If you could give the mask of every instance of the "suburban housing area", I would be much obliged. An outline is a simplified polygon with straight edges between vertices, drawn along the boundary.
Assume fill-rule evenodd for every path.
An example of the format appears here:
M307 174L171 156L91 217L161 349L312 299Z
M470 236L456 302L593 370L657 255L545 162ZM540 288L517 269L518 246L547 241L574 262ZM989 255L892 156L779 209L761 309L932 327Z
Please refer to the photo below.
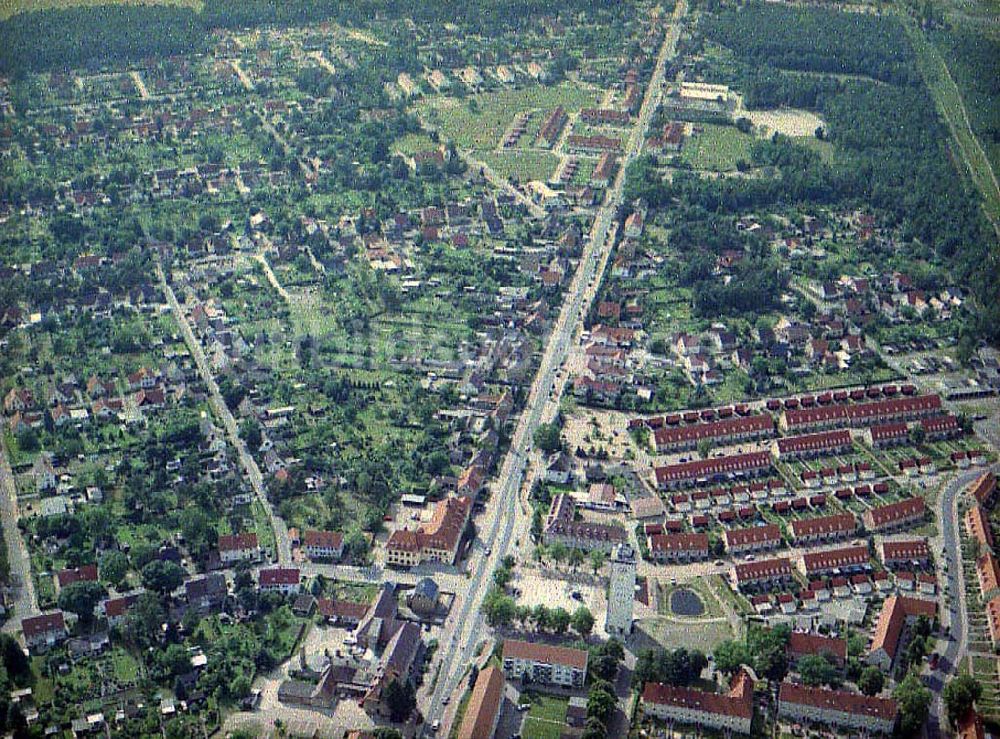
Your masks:
M995 541L1000 430L1000 217L995 80L1000 78L996 19L977 4L589 0L447 3L57 2L10 1L0 11L0 732L6 736L613 738L685 736L985 736L1000 732L1000 566Z

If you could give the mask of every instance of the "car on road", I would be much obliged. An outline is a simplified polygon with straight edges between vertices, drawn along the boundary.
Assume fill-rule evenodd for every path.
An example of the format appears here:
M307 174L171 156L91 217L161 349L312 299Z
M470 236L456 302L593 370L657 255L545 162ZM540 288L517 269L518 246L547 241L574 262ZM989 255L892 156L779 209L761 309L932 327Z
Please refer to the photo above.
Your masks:
M449 704L450 700L450 696L445 696L442 700L442 705L446 706Z
M579 601L582 601L582 595L580 591L574 590L571 594L572 599Z
M431 726L432 731L436 733L440 728L440 720L434 720Z
M716 560L714 563L715 566L718 567L724 566L724 561L720 559L721 560Z

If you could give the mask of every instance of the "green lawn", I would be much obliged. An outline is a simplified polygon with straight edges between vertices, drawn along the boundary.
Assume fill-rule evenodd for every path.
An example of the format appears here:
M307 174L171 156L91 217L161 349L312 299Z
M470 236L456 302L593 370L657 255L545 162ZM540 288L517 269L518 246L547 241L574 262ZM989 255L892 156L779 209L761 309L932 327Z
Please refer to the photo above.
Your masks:
M703 130L686 141L680 156L695 169L713 171L734 171L739 160L749 160L753 137L740 131L733 126L706 123L697 125Z
M560 739L565 726L561 724L556 724L537 720L529 717L523 722L521 733L524 739Z
M558 163L558 157L547 152L524 150L514 150L501 153L490 151L475 151L475 156L484 162L499 176L509 180L516 180L520 182L527 182L533 180L547 181L554 172Z
M442 96L427 98L418 104L418 112L430 125L439 129L444 137L454 141L459 147L477 149L495 149L500 143L503 134L517 112L539 109L547 111L561 104L567 111L576 111L585 106L597 104L600 98L600 91L586 90L568 82L552 86L533 85L517 89L506 88L495 92L483 93L461 100Z
M530 698L531 702L531 706L528 712L528 717L534 719L551 722L555 722L561 724L565 722L568 706L568 699L560 697L536 694L532 694Z

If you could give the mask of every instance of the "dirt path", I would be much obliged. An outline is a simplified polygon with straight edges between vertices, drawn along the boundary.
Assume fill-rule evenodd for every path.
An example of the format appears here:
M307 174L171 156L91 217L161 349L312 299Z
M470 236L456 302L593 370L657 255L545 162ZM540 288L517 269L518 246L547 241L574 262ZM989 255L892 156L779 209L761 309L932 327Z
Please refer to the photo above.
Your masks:
M142 78L138 71L132 70L130 75L141 99L148 100L150 96Z

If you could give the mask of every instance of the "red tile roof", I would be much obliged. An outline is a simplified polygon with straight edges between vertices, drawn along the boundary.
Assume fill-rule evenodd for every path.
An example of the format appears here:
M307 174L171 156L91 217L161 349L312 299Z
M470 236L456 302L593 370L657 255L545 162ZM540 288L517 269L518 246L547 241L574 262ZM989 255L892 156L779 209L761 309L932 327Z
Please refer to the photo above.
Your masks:
M913 497L871 509L865 513L865 523L871 528L878 529L912 518L924 517L926 510L926 505L924 499L920 497Z
M817 452L842 448L852 445L850 431L844 430L836 430L781 438L777 440L779 454L785 454L805 452Z
M496 665L491 665L480 672L478 676L466 709L458 735L458 739L479 739L491 736L499 712L503 701L504 687L504 677L502 672Z
M783 682L780 687L779 698L780 703L789 703L817 708L826 711L865 715L881 721L893 721L897 713L897 705L895 700L861 695L844 691L815 688L795 683Z
M739 563L734 566L736 581L740 584L778 577L790 577L792 573L791 562L786 558L775 558L755 562Z
M516 659L545 664L562 665L583 670L587 668L588 653L582 650L539 643L510 639L505 639L503 646L503 659Z
M826 534L849 534L855 531L858 522L850 512L807 519L791 521L790 526L793 537L798 538Z
M780 528L775 523L762 526L756 526L740 529L723 531L723 535L727 548L739 547L752 544L780 542L781 538Z
M646 684L642 694L642 702L651 704L671 705L712 714L748 719L753 716L753 682L746 670L742 669L734 676L732 686L728 693L722 694L650 682Z
M62 610L57 612L48 613L22 619L22 630L26 638L30 638L48 633L54 631L61 631L65 630L65 623Z
M218 541L218 548L220 552L233 551L238 551L258 548L258 541L257 534L252 532L231 535L220 535Z
M807 553L803 555L804 568L807 576L812 576L841 568L863 566L869 562L869 552L867 547L863 545L844 547L826 551Z
M771 467L773 461L769 452L754 452L745 454L690 461L656 468L655 471L657 482L661 484L677 481L692 480L703 477L740 472L766 469Z
M662 427L655 430L654 435L655 444L660 447L690 442L695 442L706 439L715 439L746 434L757 434L762 435L773 431L774 425L773 418L765 413L741 418L734 418L689 426L675 427Z
M278 567L259 570L259 583L261 586L282 585L295 585L299 584L300 578L300 572L298 568Z

